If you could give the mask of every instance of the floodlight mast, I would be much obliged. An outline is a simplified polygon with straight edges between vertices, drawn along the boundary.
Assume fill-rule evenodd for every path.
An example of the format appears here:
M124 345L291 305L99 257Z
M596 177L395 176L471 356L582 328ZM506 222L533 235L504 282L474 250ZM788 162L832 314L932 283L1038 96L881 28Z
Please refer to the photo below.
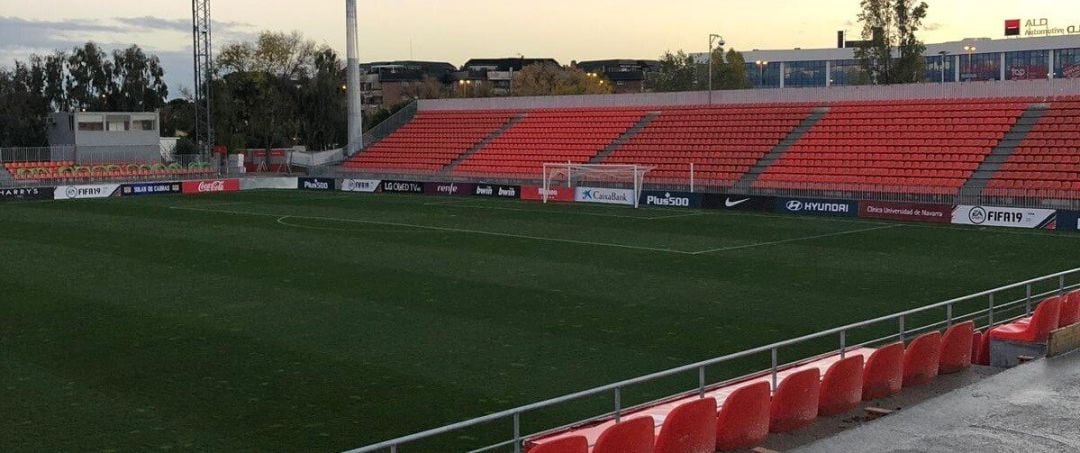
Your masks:
M350 156L360 151L363 147L362 89L360 75L358 50L357 15L357 0L346 0L347 30L347 83L346 87L348 115L348 142L346 150L346 154Z
M194 88L194 109L195 113L194 136L197 148L204 157L208 157L215 143L215 136L213 128L212 99L213 64L212 41L212 27L209 0L192 0L192 21Z

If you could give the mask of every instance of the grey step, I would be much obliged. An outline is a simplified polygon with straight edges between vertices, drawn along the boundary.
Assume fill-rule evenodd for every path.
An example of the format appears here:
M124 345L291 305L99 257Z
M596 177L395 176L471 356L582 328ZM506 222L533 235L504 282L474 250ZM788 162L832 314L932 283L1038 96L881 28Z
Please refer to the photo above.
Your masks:
M439 174L444 175L449 174L455 168L474 154L502 135L524 119L526 115L525 113L519 113L513 117L500 127L486 136L472 147L460 155L454 160L442 169Z
M589 161L590 164L601 164L611 154L623 145L628 142L639 133L661 114L661 112L650 112L645 115L633 126L612 142Z
M735 185L736 192L744 192L750 189L764 171L783 156L791 146L798 142L809 130L829 112L829 107L818 107L782 140L748 170Z
M979 199L988 183L1015 151L1049 108L1049 104L1031 104L1006 134L1004 139L1000 141L984 159L966 182L961 190L962 198Z

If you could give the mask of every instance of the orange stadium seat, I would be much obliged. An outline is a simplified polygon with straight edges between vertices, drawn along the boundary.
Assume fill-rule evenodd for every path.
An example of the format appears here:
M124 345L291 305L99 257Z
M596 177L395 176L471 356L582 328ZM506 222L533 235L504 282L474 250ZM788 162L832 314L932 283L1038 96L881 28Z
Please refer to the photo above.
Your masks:
M820 388L820 377L819 370L815 368L801 371L791 374L779 383L771 404L770 415L770 432L779 433L792 431L809 425L817 418Z
M735 390L725 399L717 417L716 451L727 451L743 449L754 447L763 441L769 432L771 389L769 382L759 382Z
M898 342L878 349L868 358L864 369L863 392L862 397L863 401L872 401L896 394L901 390L903 381L903 362L905 350L904 344Z
M591 453L653 453L655 431L654 419L650 416L636 418L618 423L608 428L599 436Z
M1034 313L1031 317L1021 319L1008 324L996 327L987 334L989 340L1001 340L1025 343L1043 343L1047 341L1051 331L1058 327L1062 297L1052 297L1039 304Z
M528 453L588 453L588 442L584 436L573 436L555 440L538 445L530 449Z
M860 404L862 397L863 374L864 358L860 355L845 358L832 365L825 374L822 380L820 392L818 416L830 416L840 414L855 409Z
M1075 324L1080 323L1080 291L1074 291L1067 296L1061 306L1059 318L1058 328L1064 328Z
M951 374L961 371L970 367L972 363L972 356L974 340L974 322L968 321L951 326L943 335L941 341L941 351L939 365L939 374Z
M685 403L677 407L669 413L656 439L655 453L711 453L715 451L717 406L715 398L704 398Z
M924 385L933 380L939 373L942 333L934 331L919 336L909 344L905 350L903 362L903 387L908 387Z

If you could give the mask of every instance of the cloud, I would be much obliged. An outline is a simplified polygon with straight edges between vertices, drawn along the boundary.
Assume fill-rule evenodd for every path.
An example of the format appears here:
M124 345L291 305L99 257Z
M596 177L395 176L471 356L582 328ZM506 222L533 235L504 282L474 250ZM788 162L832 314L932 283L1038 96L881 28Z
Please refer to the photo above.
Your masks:
M923 27L924 30L929 31L936 31L942 29L944 26L944 24L937 22L932 22L934 23L925 24Z

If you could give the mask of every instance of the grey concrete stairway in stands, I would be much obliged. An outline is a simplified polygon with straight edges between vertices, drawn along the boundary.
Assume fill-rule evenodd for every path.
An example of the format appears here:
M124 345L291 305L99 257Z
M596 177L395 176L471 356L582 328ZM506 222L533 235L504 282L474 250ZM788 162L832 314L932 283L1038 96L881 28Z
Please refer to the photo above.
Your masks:
M633 126L612 142L589 161L590 164L600 164L612 153L633 138L652 122L655 118L659 116L661 112L650 112L645 115Z
M449 174L455 168L474 154L518 124L526 117L526 113L519 113L510 119L502 126L489 134L471 148L460 155L441 170L439 174L444 175Z
M782 140L757 162L742 177L735 185L735 191L742 193L750 189L760 176L763 173L774 163L778 160L814 126L819 121L829 112L829 107L818 107Z
M1031 105L1021 116L1005 136L992 150L980 164L973 174L965 183L961 191L961 199L978 199L992 177L1010 157L1049 108L1048 104L1039 103Z

